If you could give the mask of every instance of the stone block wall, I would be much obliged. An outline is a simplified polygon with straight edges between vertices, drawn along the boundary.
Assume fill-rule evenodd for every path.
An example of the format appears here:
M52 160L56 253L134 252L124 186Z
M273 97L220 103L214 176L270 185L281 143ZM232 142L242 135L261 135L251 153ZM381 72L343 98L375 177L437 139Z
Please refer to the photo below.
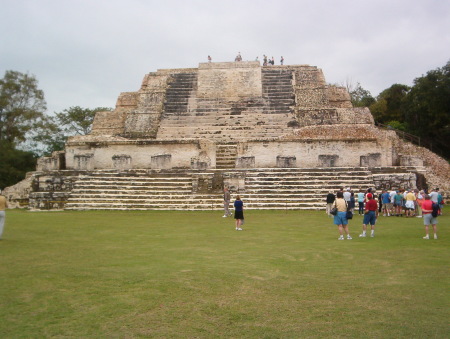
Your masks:
M328 93L328 99L330 106L338 108L352 108L353 106L351 102L351 100L350 95L345 87L330 86L329 85L327 89Z
M197 97L205 99L225 98L229 101L236 101L242 98L261 97L262 93L261 68L259 62L236 62L232 63L229 62L225 63L200 63L198 71L198 84Z
M375 188L379 191L384 189L385 190L389 190L394 189L392 190L405 189L417 189L417 173L387 173L385 174L373 174L373 179L375 184Z
M192 164L197 160L207 163L209 167L214 167L216 159L216 151L214 143L205 141L201 142L197 141L187 141L183 142L167 141L165 142L148 140L146 141L128 141L105 143L98 142L82 147L75 143L66 145L66 165L67 169L81 170L104 169L112 169L117 168L128 169L153 168L151 169L182 168L191 168Z
M63 151L57 151L52 153L52 156L48 157L42 157L38 159L37 164L36 170L39 171L49 171L60 170L65 169L65 152Z
M237 168L274 168L279 167L279 159L295 159L295 167L304 168L329 167L357 167L361 166L361 158L370 159L370 167L381 166L391 166L392 156L389 150L385 150L374 140L367 140L363 141L355 140L326 140L314 141L300 140L295 142L283 141L260 142L254 141L243 142L238 144L238 158L239 162L235 163ZM251 165L248 164L248 159L252 159Z

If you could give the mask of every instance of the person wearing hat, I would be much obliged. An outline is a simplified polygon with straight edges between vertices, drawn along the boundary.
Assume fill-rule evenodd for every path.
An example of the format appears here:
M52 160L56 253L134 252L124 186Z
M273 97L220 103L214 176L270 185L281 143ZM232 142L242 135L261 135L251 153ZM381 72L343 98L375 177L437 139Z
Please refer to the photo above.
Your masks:
M378 206L377 202L373 197L372 193L368 193L366 196L367 200L367 202L365 205L365 212L363 222L363 232L358 236L361 237L366 237L367 224L371 224L371 237L374 237L374 228L378 214Z
M2 239L3 229L4 231L5 215L5 211L8 206L5 196L1 195L0 194L0 240ZM0 193L1 194L1 191Z

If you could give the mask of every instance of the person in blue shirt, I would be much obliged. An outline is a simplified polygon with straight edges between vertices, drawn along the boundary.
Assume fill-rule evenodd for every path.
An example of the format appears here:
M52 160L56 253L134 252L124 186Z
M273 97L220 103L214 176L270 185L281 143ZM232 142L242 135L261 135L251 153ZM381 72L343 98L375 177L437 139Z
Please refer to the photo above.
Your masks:
M359 212L358 210L359 215L364 215L364 203L365 195L363 191L361 189L360 191L357 195L357 199L359 207Z
M383 216L390 216L392 206L391 202L390 193L385 190L383 190L383 192L381 196L382 206L383 212Z
M243 207L243 203L239 195L238 195L234 203L234 207L235 211L234 218L236 221L236 230L240 231L244 230L241 227L244 221Z

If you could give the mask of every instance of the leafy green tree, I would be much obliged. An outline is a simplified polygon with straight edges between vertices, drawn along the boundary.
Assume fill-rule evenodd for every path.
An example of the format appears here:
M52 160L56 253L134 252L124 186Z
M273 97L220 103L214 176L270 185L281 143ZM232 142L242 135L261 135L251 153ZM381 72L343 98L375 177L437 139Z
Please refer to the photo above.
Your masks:
M419 136L427 143L431 144L433 150L438 151L447 158L450 158L450 146L449 142L450 138L450 60L444 67L429 71L426 75L415 79L414 84L407 96L405 103L405 117L411 132Z
M38 88L38 81L33 75L25 74L15 71L6 71L4 76L0 81L0 141L8 143L13 147L27 139L27 133L32 130L43 117L46 109L46 104L43 91Z
M17 183L25 177L26 172L35 170L36 166L36 155L32 152L15 149L11 144L6 141L0 141L0 190Z
M47 116L37 124L36 123L35 129L29 134L32 134L31 139L28 143L28 148L33 150L33 152L40 156L49 156L52 152L64 150L65 143L67 139L62 129L59 125L55 117L51 116Z
M84 135L88 134L91 130L93 121L96 113L100 111L111 111L111 108L98 107L93 109L83 108L76 106L63 110L62 112L56 113L56 117L57 121L67 135Z
M405 112L405 99L410 89L408 86L400 84L395 84L390 87L379 94L376 101L369 106L369 108L372 113L376 122L385 124L389 121L393 121L404 122Z
M355 87L351 86L346 88L348 88L351 99L351 101L354 107L368 107L375 102L375 99L368 90L364 89L358 81Z

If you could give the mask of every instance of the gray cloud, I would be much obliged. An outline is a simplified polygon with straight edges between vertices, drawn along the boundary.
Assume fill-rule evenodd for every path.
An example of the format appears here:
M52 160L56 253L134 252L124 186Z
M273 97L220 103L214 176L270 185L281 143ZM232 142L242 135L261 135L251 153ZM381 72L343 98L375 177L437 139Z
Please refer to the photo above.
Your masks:
M450 2L437 0L368 0L352 1L316 0L242 1L171 0L161 1L75 0L71 1L51 0L0 0L2 10L0 24L0 72L15 70L35 74L45 94L50 113L76 105L92 108L99 106L113 107L120 92L137 90L145 73L164 68L197 67L199 62L205 62L207 55L211 55L214 61L232 61L237 52L241 52L245 61L264 54L274 57L277 64L282 54L288 64L310 64L322 68L329 83L359 82L375 96L394 83L412 84L413 79L432 69L443 66L450 58Z

